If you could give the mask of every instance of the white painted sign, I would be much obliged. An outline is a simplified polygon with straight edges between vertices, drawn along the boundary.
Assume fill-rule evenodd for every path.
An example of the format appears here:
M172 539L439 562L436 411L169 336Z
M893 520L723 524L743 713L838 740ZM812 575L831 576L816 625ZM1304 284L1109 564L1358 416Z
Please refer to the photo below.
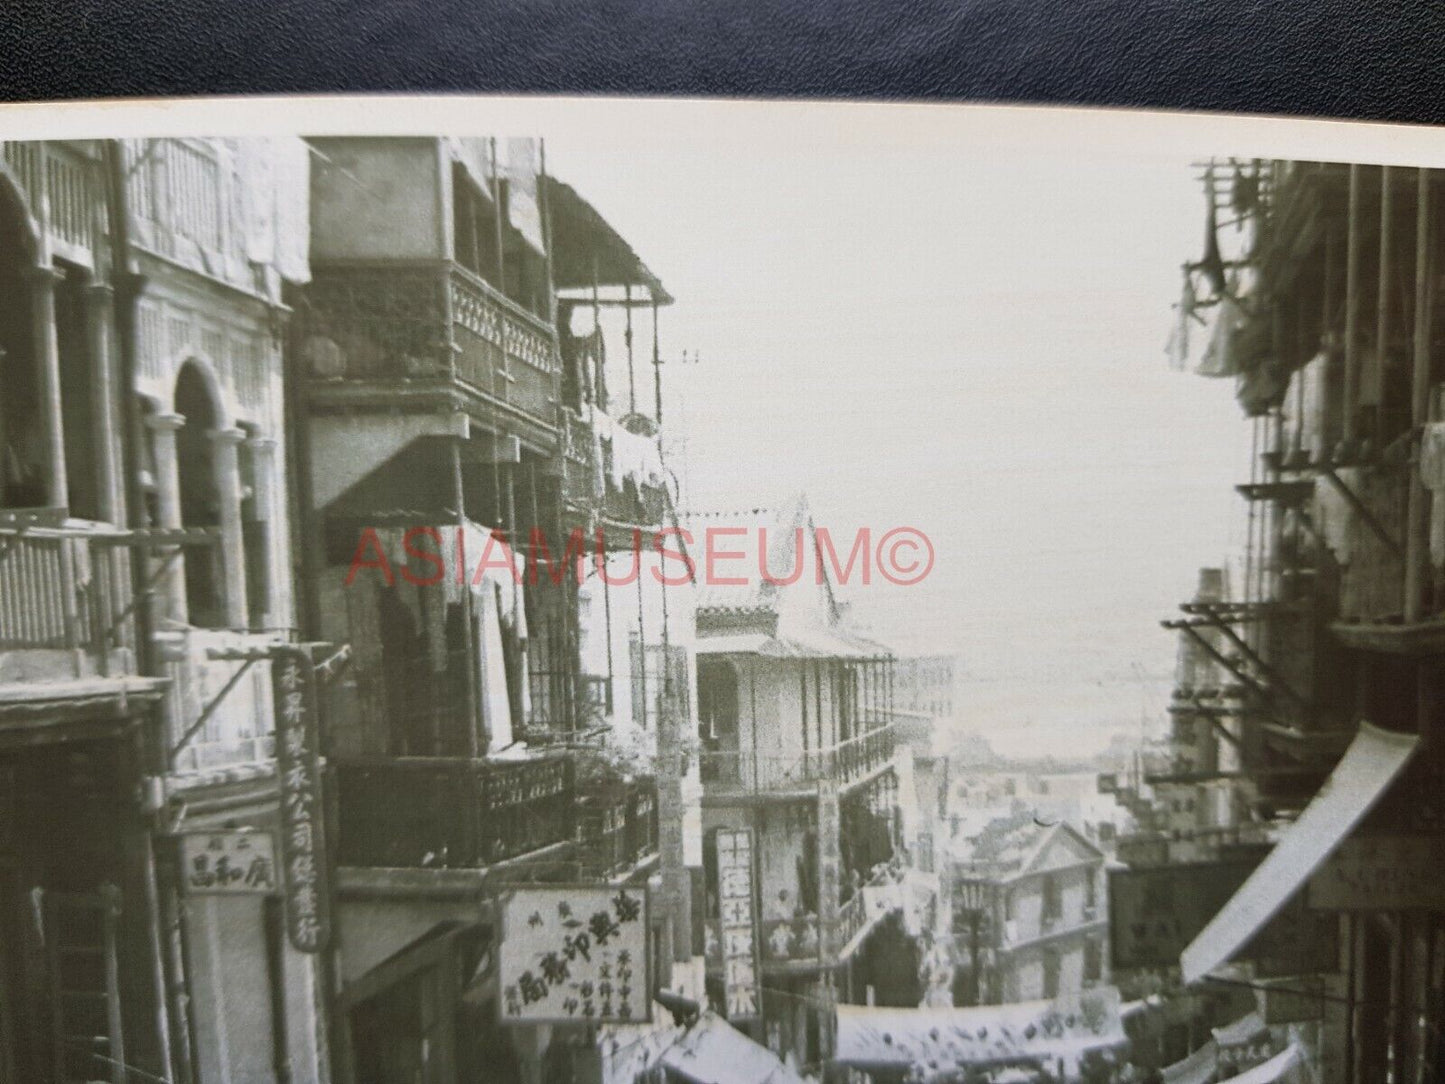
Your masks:
M498 958L500 990L499 1013L503 1024L574 1023L636 1023L650 1020L651 1000L649 985L649 901L645 888L601 885L567 886L552 885L513 889L500 899L502 934Z
M734 1021L761 1016L753 837L750 829L720 829L716 834L718 865L721 949L723 958L725 1003L728 1021Z
M183 835L179 838L184 887L188 895L265 895L279 891L274 839L269 831L218 831Z

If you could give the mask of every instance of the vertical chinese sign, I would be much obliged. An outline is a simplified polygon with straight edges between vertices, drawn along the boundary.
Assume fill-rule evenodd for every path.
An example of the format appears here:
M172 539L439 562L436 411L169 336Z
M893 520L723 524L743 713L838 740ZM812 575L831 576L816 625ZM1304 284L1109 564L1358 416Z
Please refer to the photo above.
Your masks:
M586 1024L645 1023L651 1019L649 935L650 911L646 889L602 885L570 886L552 885L513 889L500 900L502 934L498 955L500 1021L505 1024L581 1023Z
M825 963L839 952L843 946L836 943L838 926L837 915L840 899L841 862L840 843L840 806L838 786L835 780L824 779L818 782L818 798L817 815L818 837L819 914L820 926L819 949L820 959Z
M298 951L315 954L324 948L330 935L329 896L321 821L322 797L314 670L308 653L300 647L281 646L273 656L273 688L275 700L275 740L280 789L280 834L282 879L285 889L285 910L289 940Z
M725 1002L727 1019L732 1022L761 1016L753 838L751 829L719 829L716 834L719 885L720 937L723 961Z

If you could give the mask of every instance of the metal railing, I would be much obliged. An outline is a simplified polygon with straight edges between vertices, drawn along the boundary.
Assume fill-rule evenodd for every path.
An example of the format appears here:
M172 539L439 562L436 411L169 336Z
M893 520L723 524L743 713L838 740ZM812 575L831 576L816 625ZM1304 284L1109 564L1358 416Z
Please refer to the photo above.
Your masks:
M795 757L775 756L738 751L709 750L699 754L702 782L722 787L734 787L754 792L772 789L785 789L829 779L845 784L856 782L867 777L892 761L895 745L895 733L891 723L878 726L837 744L806 751Z
M606 878L628 873L657 853L659 845L657 791L655 780L644 780L625 786L601 789L582 795L579 800L578 837L587 872Z
M564 755L552 754L525 761L506 761L416 757L334 761L338 809L340 862L351 866L411 868L478 868L521 857L575 838L575 778L573 761Z

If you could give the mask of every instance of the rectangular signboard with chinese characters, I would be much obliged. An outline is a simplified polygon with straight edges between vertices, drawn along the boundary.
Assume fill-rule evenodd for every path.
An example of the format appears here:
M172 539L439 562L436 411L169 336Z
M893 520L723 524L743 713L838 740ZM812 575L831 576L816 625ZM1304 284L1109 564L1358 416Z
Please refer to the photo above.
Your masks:
M306 953L320 952L330 938L329 897L326 879L325 850L321 832L322 797L314 670L308 651L295 647L279 647L272 662L275 709L275 738L280 794L280 838L288 936L293 948Z
M1175 864L1109 872L1110 938L1114 968L1165 967L1177 964L1180 954L1246 880L1259 863L1257 856L1216 862ZM1307 911L1300 894L1271 919L1237 956L1255 962L1260 975L1304 973L1327 969L1335 958L1335 924Z
M730 1022L755 1018L761 1014L761 1001L753 836L750 829L719 829L716 834L719 887L720 935L723 962L726 1015Z
M570 886L549 885L511 889L499 899L502 931L498 957L500 1021L505 1024L569 1023L608 1024L646 1022L651 1016L649 933L649 899L644 887L598 885Z
M184 889L188 895L266 895L279 891L273 835L266 831L217 831L182 835L179 839Z
M1314 873L1309 883L1309 904L1312 908L1330 911L1374 910L1379 911L1414 910L1445 911L1445 879L1439 875L1445 856L1445 841L1434 835L1369 835L1347 839Z

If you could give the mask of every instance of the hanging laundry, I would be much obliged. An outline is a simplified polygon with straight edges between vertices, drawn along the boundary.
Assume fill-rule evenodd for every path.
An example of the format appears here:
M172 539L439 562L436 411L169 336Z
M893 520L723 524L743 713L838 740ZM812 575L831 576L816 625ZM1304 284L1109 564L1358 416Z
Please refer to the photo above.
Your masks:
M1236 342L1244 320L1241 308L1233 298L1226 296L1219 303L1216 313L1212 335L1201 360L1195 371L1199 375L1209 377L1223 377L1237 375L1240 370Z
M506 142L506 176L508 183L508 210L510 221L526 241L539 252L545 252L545 242L538 196L538 160L539 140L532 138L509 138Z
M1216 196L1212 174L1206 181L1206 196L1208 205L1204 254L1199 264L1200 269L1208 279L1215 294L1221 296L1227 293L1226 271L1224 262L1218 246Z
M479 646L480 691L488 734L487 753L495 753L512 745L514 740L497 594L495 589L480 593L479 620L480 627Z

